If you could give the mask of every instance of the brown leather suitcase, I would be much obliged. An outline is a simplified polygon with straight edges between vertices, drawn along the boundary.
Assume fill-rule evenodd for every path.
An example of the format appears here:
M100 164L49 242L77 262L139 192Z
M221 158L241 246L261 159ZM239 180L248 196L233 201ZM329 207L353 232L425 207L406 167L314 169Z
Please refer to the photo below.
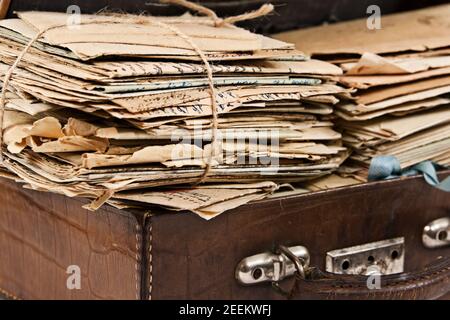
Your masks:
M0 291L5 297L25 299L314 299L442 299L450 297L450 248L448 244L448 224L440 229L432 228L424 236L424 227L437 219L450 219L450 197L444 192L427 185L421 177L410 177L305 194L259 201L223 214L209 222L189 213L178 214L158 212L145 216L106 207L96 212L89 212L81 208L85 201L52 194L26 190L16 183L4 179L0 180ZM369 251L349 249L344 252L348 258L339 256L333 267L345 268L345 261L350 262L347 271L366 265L389 266L390 261L404 262L404 272L379 277L375 287L368 287L368 272L363 275L338 274L327 272L326 256L332 257L335 250L376 242ZM276 283L263 282L252 285L242 285L236 279L260 279L276 275L274 269L294 275ZM305 277L294 267L297 261L303 269L306 256L298 257L292 247L300 245L308 249L310 260ZM286 254L275 251L266 254L273 266L250 264L261 259L253 256L279 248L291 247ZM81 273L80 288L69 287L70 267L76 265ZM423 238L428 235L425 243L444 245L436 248L426 248ZM281 262L276 269L277 260L273 257L282 257ZM381 243L388 246L381 249L380 240L391 240ZM448 171L441 173L441 178L449 175Z

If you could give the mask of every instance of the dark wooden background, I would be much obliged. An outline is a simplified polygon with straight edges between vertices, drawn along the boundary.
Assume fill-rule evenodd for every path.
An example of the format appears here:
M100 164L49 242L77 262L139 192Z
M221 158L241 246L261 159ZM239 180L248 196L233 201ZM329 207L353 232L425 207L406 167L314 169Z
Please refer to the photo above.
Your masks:
M255 31L267 33L283 31L299 27L313 26L327 22L342 21L366 16L366 10L369 5L379 5L383 14L415 9L448 2L448 0L271 0L200 0L199 2L217 11L220 16L236 15L257 8L268 1L276 5L276 13L255 21L244 23L244 26ZM185 12L182 8L160 4L158 0L37 0L13 0L9 12L10 17L14 11L27 10L41 10L65 12L69 5L76 5L80 6L82 13L93 13L105 8L113 11L120 10L132 13L140 13L145 12L155 15L170 15L179 14Z

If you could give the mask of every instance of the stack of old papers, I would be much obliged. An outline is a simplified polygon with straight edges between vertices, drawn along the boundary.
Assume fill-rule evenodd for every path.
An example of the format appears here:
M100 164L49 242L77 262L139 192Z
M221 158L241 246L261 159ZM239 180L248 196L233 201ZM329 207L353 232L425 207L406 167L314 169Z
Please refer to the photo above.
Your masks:
M381 16L382 28L378 30L368 30L366 19L294 32L280 35L280 39L293 39L295 35L304 45L298 45L302 49L306 49L308 53L339 65L345 72L344 76L339 77L339 82L348 87L356 89L350 100L340 102L336 108L337 122L343 132L345 144L354 150L351 159L343 169L349 172L353 172L362 180L367 179L367 169L373 157L381 155L393 155L399 159L402 169L426 160L432 160L445 166L450 163L450 5L438 7L388 16Z
M14 19L0 21L0 76L4 76L29 41L39 32L47 30L32 46L14 70L7 91L7 100L4 118L4 168L26 183L30 188L95 199L88 208L95 209L106 202L119 208L146 210L155 205L174 210L190 210L208 219L226 210L266 196L284 184L316 178L334 172L349 154L342 144L341 134L335 131L330 116L340 98L349 99L351 92L329 79L343 74L340 68L326 62L308 59L291 44L269 38L229 25L217 27L207 18L188 15L174 18L121 15L82 15L80 25L65 26L67 15L47 12L22 12ZM213 140L211 92L205 74L206 66L192 45L160 23L169 24L186 34L206 56L213 70L218 108L217 135ZM209 161L213 165L202 184L194 185L201 180Z

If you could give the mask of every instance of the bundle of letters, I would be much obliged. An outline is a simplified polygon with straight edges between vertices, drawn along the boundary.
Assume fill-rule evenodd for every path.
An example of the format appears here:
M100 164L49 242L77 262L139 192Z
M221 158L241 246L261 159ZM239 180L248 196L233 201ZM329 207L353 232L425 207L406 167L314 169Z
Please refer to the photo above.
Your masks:
M307 58L291 44L255 34L230 24L216 25L208 18L188 14L178 17L159 17L120 15L81 15L80 23L66 26L67 14L45 12L21 12L17 19L0 20L0 75L3 80L11 73L6 89L6 98L3 126L3 172L35 190L47 191L93 199L87 208L96 209L106 202L118 208L149 211L155 207L179 211L188 210L208 219L224 211L267 196L283 185L327 175L336 170L349 154L342 145L341 134L333 129L332 117L333 107L341 99L350 99L350 89L338 85L331 79L342 74L342 69L332 64ZM206 77L209 68L214 77ZM23 55L27 43L31 45Z
M441 165L450 165L450 4L438 7L380 17L380 29L370 29L370 24L366 19L283 34L276 38L287 40L297 38L305 45L299 44L300 49L305 49L309 54L339 65L346 74L338 78L341 84L356 89L351 100L341 102L336 106L337 124L342 129L344 143L354 151L343 171L353 172L360 180L366 180L369 166L374 156L391 155L398 159L403 169L429 159Z

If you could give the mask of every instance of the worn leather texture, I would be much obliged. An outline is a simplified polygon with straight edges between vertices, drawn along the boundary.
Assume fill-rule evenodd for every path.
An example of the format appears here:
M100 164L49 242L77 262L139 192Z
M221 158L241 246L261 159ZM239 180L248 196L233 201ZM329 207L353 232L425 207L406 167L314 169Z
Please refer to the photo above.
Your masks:
M140 299L141 268L140 263L142 243L141 230L137 219L131 214L108 208L93 212L80 208L85 202L53 194L26 190L12 181L0 179L0 294L9 298L30 299ZM69 276L66 272L70 265L80 266L81 276L81 289L68 290L66 283Z
M384 291L368 293L358 278L344 279L324 274L304 283L300 281L294 299L450 299L449 271L444 258L450 256L450 248L428 250L421 244L422 227L432 220L450 215L450 196L426 184L420 177L367 184L309 194L260 201L228 212L210 221L205 221L192 214L156 213L147 219L107 207L93 213L80 208L86 201L48 193L27 190L11 181L0 178L0 294L10 298L31 299L287 299L270 288L270 284L245 287L238 284L234 277L235 267L242 258L273 249L277 244L306 246L311 254L311 266L324 270L326 251L401 236L406 240L405 274L386 278ZM82 273L81 290L67 290L67 266L80 265ZM293 278L279 284L289 290L295 282Z
M370 289L367 285L367 277L362 276L338 275L322 272L315 269L307 279L298 278L288 297L292 299L312 298L317 299L386 300L396 300L437 299L446 295L450 290L450 257L438 259L428 266L417 272L411 272L398 275L393 275L385 276L380 278L379 287Z
M237 209L209 221L203 221L192 215L160 215L152 217L147 226L147 238L152 238L147 243L148 262L146 280L149 290L146 294L147 298L158 299L286 299L271 288L270 283L245 287L238 284L234 277L235 267L243 258L270 250L277 244L307 246L311 255L311 266L325 270L325 252L337 249L401 236L405 237L405 272L425 276L428 281L411 281L408 286L398 287L396 294L385 294L384 298L399 298L418 299L439 298L449 291L448 272L444 270L437 279L434 272L426 272L427 265L434 263L440 257L450 257L450 248L438 249L426 249L421 240L423 227L433 220L450 215L450 197L444 192L427 185L421 176L355 186L285 198L264 200ZM333 298L333 294L321 294L322 286L312 281L309 287L310 291L294 296L300 299ZM291 288L293 280L289 279L279 284L286 288ZM349 292L345 298L362 298L359 294ZM400 281L405 275L393 277Z

